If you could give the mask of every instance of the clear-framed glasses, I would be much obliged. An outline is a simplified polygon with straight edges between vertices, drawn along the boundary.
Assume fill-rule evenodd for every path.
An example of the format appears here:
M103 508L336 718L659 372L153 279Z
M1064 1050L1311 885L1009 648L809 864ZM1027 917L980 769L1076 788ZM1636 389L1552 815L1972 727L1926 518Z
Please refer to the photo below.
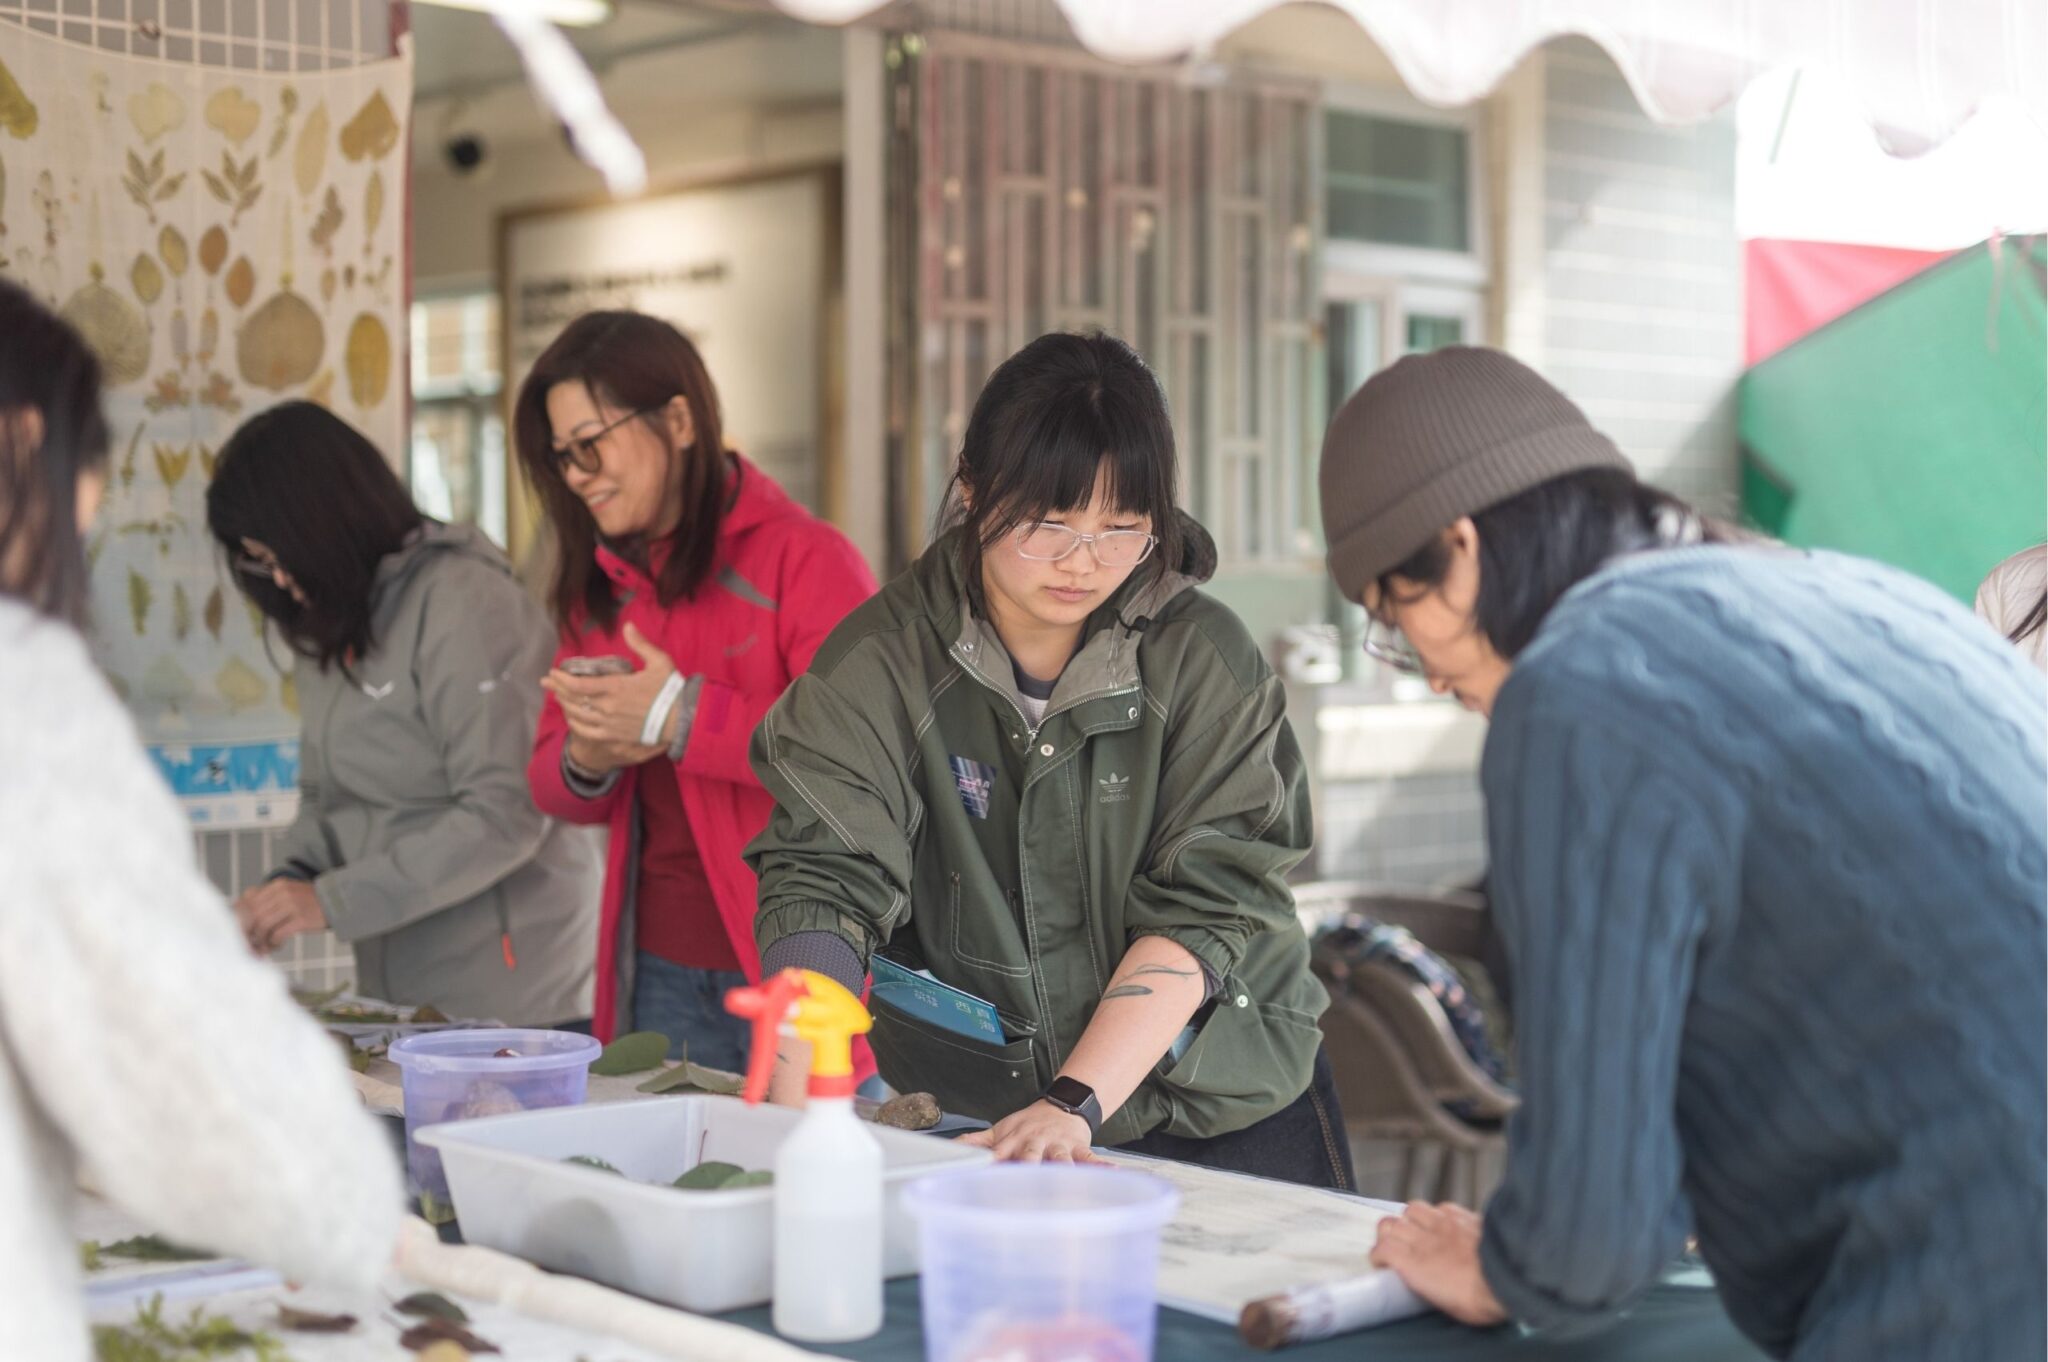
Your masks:
M1368 656L1404 674L1419 676L1426 675L1426 668L1420 655L1399 630L1373 617L1368 616L1362 647Z
M1136 567L1148 558L1157 541L1155 536L1139 530L1112 530L1094 534L1083 534L1064 526L1043 522L1031 522L1018 527L1015 534L1017 552L1021 557L1038 561L1058 561L1067 557L1084 544L1089 546L1098 565L1109 570Z
M652 414L666 406L667 402L635 410L620 416L591 435L572 438L553 448L551 454L557 471L562 472L569 463L587 473L600 472L602 465L601 441L613 431L630 421Z

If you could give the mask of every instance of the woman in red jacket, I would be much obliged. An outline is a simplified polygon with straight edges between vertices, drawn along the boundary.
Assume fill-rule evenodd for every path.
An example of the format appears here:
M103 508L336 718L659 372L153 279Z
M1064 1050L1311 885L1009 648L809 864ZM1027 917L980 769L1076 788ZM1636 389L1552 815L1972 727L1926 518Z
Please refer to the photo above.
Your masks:
M611 833L597 958L594 1030L603 1039L628 1029L661 1031L698 1062L730 1070L746 1065L747 1026L722 1008L727 989L759 978L754 875L740 855L775 807L748 766L748 743L758 722L845 614L876 590L870 570L847 538L791 501L773 481L723 444L717 393L696 347L668 322L628 311L590 313L571 323L540 357L520 390L514 419L518 455L554 529L558 554L551 599L562 634L528 774L537 806L559 819L608 825Z

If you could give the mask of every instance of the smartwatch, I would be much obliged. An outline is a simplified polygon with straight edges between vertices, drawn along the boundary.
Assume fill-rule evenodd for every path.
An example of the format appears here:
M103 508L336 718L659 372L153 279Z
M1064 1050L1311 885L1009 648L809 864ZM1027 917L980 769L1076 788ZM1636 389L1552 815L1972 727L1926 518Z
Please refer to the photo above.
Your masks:
M1101 1106L1093 1089L1076 1079L1065 1076L1056 1077L1043 1095L1043 1099L1058 1108L1083 1118L1090 1128L1091 1138L1099 1132L1104 1119Z

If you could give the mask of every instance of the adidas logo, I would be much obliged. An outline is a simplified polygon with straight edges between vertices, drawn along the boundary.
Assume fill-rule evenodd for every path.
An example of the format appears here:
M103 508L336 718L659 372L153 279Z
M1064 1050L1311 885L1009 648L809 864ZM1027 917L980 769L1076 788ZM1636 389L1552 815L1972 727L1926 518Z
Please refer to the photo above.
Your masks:
M1130 777L1120 776L1113 771L1097 781L1099 789L1098 804L1104 804L1129 801Z

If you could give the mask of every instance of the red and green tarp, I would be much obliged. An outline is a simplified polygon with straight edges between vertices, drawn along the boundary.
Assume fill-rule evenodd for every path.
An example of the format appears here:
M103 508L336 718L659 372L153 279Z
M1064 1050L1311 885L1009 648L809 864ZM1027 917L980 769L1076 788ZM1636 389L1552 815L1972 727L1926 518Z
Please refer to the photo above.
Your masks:
M1998 239L1945 258L1769 355L1745 374L1738 398L1745 514L1755 526L1793 544L1852 552L1904 567L1968 601L1988 569L2019 549L2048 540L2048 308L2044 308L2048 237Z

